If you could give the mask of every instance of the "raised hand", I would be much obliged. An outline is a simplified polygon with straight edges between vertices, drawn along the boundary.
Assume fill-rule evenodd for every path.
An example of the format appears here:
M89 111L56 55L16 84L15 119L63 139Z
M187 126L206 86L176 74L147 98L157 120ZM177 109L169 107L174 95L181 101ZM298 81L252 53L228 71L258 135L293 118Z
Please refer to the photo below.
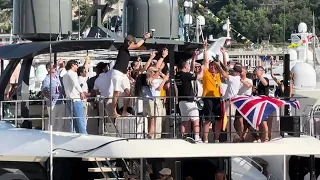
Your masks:
M58 59L58 64L60 64L64 63L63 59L61 58Z
M144 36L144 38L149 39L151 36L151 34L149 33L145 33Z
M208 45L207 39L205 40L204 40L203 44L203 48L206 49Z
M150 59L154 59L156 55L156 52L158 51L152 51L150 54Z
M168 49L166 48L164 48L162 52L162 56L163 58L167 57L168 53Z
M88 56L85 57L85 62L89 62L90 61L90 57Z
M197 57L200 53L201 52L197 49L196 49L193 54L193 57Z

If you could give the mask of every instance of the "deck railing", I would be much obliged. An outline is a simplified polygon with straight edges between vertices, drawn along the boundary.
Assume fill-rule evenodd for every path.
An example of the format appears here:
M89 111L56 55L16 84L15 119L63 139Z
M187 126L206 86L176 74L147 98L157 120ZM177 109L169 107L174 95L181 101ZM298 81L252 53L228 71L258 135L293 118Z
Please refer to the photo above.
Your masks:
M128 106L133 107L133 112L132 116L126 117L115 118L110 115L110 105L106 105L107 100L110 104L112 99L103 97L97 98L88 98L87 101L88 106L87 125L87 130L89 134L123 137L134 138L146 138L148 134L148 119L145 110L142 106L145 98L141 97L119 97L118 103L122 104L123 98L130 98L131 104ZM46 104L47 100L43 99L41 100L18 100L4 101L0 102L0 116L1 120L11 122L17 127L21 127L22 122L27 120L32 122L33 128L43 130L47 129L45 127L49 119ZM181 138L180 128L182 115L181 117L178 113L178 109L176 97L170 97L166 97L167 113L157 114L155 115L156 121L161 121L164 127L160 134L154 134L154 137L171 138ZM296 116L300 116L300 133L314 136L318 135L316 121L318 110L311 105L308 105L298 110L291 108L291 115ZM220 133L223 135L229 137L225 140L233 141L237 133L233 127L234 116L235 109L229 102L227 109L232 109L227 113L228 121L227 131ZM280 127L279 118L283 113L283 108L280 108L279 110L273 118L273 127L271 131L273 137L280 136ZM71 122L70 126L72 126L72 120L79 118L79 117L70 116L70 113L66 105L64 104L66 112L65 111L65 116L57 118L66 122ZM167 105L171 100L174 105L171 110L167 109L171 107ZM73 103L70 99L59 99L64 102L69 101ZM154 105L154 112L157 112L157 107ZM209 136L213 136L214 132L209 132ZM299 98L301 101L307 98ZM155 123L155 129L157 129L157 123ZM204 118L201 115L199 119Z

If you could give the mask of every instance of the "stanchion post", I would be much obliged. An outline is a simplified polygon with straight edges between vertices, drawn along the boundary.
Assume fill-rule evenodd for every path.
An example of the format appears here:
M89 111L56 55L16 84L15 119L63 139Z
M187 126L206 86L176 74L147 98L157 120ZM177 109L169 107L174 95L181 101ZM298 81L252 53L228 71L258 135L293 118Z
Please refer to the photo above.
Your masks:
M284 67L283 65L284 69L283 70L284 74L284 78L283 82L284 86L284 93L285 99L286 101L290 100L290 54L285 54L284 59ZM285 105L284 112L284 116L290 116L290 107L289 105Z

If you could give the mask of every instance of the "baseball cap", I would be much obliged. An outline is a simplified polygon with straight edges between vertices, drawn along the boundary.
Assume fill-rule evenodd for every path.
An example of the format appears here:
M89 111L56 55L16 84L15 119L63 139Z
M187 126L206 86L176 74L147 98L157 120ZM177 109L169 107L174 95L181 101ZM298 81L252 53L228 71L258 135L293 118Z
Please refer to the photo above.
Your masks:
M168 168L163 168L159 173L159 174L164 175L171 175L171 170Z
M233 69L233 71L240 73L242 72L242 68L238 66L234 66Z

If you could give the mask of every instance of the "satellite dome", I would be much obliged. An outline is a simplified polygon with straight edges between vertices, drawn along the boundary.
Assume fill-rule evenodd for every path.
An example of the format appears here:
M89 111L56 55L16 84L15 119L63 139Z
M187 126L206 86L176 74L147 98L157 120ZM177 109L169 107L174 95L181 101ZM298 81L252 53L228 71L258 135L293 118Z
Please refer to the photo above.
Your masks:
M199 25L204 26L205 24L205 20L204 16L201 16L201 15L197 17L197 19L199 23Z
M313 61L313 55L312 51L308 50L307 55L307 60L309 61Z
M306 23L302 22L301 22L298 27L298 32L301 33L306 33L307 31L307 27Z
M294 88L297 89L314 89L316 86L316 73L313 67L309 64L304 62L299 62L301 63L298 63L293 67L291 71L294 73ZM309 78L306 78L307 77Z
M292 49L288 49L287 53L290 55L290 60L297 60L298 59L297 56L298 58L297 51L293 49Z

